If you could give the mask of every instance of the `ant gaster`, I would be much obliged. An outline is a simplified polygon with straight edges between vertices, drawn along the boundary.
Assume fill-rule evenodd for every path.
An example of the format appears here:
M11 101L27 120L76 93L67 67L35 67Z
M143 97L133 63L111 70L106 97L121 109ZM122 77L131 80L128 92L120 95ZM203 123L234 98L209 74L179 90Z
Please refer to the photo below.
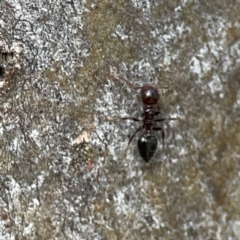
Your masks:
M162 118L156 119L155 117L160 113L159 104L158 106L159 98L159 94L157 90L153 85L145 84L141 87L137 87L132 84L118 73L115 67L110 66L110 72L108 76L111 79L121 80L127 84L131 88L135 90L140 89L140 93L143 106L143 119L140 119L132 117L124 117L120 119L128 120L127 119L135 121L140 121L143 123L135 132L131 137L128 143L128 147L136 135L139 131L143 131L138 140L138 149L141 156L145 162L149 162L155 153L158 145L157 139L153 132L161 130L163 146L164 146L164 138L165 136L164 131L161 127L157 127L155 123L157 122L161 122L165 120L176 120L176 118ZM162 88L168 88L167 86Z

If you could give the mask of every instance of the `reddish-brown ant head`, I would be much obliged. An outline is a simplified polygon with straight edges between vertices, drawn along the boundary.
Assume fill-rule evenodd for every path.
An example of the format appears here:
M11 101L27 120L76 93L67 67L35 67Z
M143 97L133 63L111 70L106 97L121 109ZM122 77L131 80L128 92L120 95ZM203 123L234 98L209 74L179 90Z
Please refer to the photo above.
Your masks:
M145 105L152 105L157 104L157 103L159 99L159 94L157 90L157 89L150 85L146 84L142 86L141 91L141 96L142 100Z

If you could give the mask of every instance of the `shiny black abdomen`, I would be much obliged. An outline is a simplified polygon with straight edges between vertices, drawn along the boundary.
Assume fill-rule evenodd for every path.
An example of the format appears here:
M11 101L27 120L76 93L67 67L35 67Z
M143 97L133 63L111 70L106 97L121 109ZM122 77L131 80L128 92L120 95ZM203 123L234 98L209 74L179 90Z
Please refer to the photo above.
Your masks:
M144 134L139 137L138 142L138 149L141 156L146 162L150 162L149 161L153 156L156 151L158 143L156 137L154 135L150 134L149 134L145 132Z

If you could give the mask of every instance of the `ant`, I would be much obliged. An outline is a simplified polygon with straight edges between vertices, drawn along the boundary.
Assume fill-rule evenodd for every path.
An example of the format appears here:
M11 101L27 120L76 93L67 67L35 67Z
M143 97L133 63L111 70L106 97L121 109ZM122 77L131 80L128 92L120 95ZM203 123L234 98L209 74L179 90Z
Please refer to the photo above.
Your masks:
M131 120L143 123L134 133L129 140L127 148L130 144L138 132L143 131L138 140L138 150L140 154L144 161L148 163L155 153L157 148L158 142L156 137L153 133L160 130L162 134L162 143L164 148L164 141L165 135L164 131L161 127L157 127L155 123L160 122L167 120L176 120L176 118L162 118L156 119L155 117L162 112L160 112L160 108L158 103L159 101L159 94L157 88L154 86L149 84L145 84L141 87L135 86L126 79L120 75L115 67L110 66L110 71L108 77L112 80L119 80L124 82L131 88L135 90L140 90L140 94L143 106L143 114L142 112L143 119L139 119L134 117L127 117L119 118L125 120ZM161 87L166 89L170 87Z

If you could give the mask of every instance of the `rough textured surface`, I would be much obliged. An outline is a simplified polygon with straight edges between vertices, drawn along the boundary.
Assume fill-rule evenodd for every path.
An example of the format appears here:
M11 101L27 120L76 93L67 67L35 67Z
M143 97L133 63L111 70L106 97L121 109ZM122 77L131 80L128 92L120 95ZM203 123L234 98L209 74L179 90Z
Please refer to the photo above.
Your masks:
M240 109L240 34L239 19L240 3L236 1L147 1L135 0L71 1L1 0L0 5L0 102L0 239L112 239L230 239L239 239L240 233L239 209L240 193L239 181ZM164 115L178 117L178 121L162 124L166 132L166 150L159 143L156 155L148 165L142 162L136 147L137 136L124 156L123 152L131 135L138 126L135 122L110 120L118 116L140 116L139 95L120 82L110 80L106 76L110 64L118 67L120 72L136 85L147 83L172 87L167 91L159 90ZM161 141L160 133L157 137Z

